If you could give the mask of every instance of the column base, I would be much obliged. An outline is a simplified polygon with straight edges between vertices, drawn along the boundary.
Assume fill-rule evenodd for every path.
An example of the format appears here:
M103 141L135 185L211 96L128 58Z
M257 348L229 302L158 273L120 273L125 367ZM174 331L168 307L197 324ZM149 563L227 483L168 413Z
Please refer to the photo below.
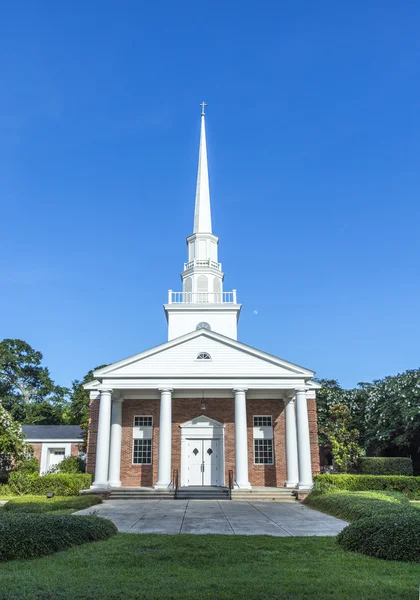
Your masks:
M286 481L285 483L285 487L287 488L296 489L298 486L298 482L292 482Z
M109 481L109 487L114 488L120 488L121 486L121 481Z
M169 489L170 487L170 482L163 483L157 482L154 487L154 489Z
M107 482L93 482L89 489L94 490L101 490L108 491L110 487L109 483Z
M302 490L311 490L313 486L313 483L311 482L309 483L298 483L297 488L297 489Z
M240 482L236 482L235 489L252 489L250 482L246 482L242 483Z

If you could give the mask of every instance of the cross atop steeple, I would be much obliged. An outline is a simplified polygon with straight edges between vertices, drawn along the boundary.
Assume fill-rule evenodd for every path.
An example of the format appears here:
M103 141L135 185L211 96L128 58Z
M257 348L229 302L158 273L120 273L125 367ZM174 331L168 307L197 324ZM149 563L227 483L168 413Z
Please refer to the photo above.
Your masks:
M205 116L205 110L204 110L207 105L204 101L200 104L200 105L202 109L201 116Z

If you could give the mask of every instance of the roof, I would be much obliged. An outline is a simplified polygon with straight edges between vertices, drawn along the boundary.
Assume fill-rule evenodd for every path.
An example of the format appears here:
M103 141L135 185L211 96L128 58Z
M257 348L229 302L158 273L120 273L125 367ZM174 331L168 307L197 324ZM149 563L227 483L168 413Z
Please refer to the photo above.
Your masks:
M44 441L53 440L82 441L83 437L83 430L78 425L22 425L22 432L26 435L28 440L46 440Z

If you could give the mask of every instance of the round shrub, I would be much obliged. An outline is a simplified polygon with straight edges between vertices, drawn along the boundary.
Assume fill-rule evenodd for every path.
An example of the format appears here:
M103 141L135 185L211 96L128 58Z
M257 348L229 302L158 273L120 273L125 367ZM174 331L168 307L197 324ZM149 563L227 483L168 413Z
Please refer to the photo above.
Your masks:
M410 562L420 562L420 511L413 510L387 515L379 515L358 520L347 527L338 535L337 540L340 545L347 550L358 552L367 555L388 560L396 560Z
M24 513L15 514L7 513L0 516L0 562L18 559L30 559L64 550L74 546L93 541L104 540L117 533L117 529L111 521L94 516L52 515L43 515Z

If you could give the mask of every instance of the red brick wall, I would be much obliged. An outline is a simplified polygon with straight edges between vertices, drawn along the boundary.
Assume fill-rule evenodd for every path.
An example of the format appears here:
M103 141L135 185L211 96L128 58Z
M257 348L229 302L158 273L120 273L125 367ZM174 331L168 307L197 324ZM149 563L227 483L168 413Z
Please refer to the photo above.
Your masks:
M285 423L284 404L282 400L247 400L248 451L248 459L249 479L252 486L284 487L286 479L285 431ZM274 465L254 464L253 422L253 417L259 415L272 416L274 441Z
M145 487L152 487L157 481L159 428L160 400L124 400L122 414L122 439L121 462L121 478L122 486ZM132 464L133 438L133 424L135 415L148 415L153 417L152 461L152 465L136 464Z
M34 455L38 460L40 464L41 461L42 443L30 443L34 450Z
M312 469L313 475L320 473L320 458L319 453L318 434L317 411L316 399L307 399L308 413L309 427L310 441L311 453L312 465Z
M282 400L253 400L247 399L248 452L249 479L252 486L283 486L286 479L285 426L284 404ZM157 481L159 425L159 412L160 400L124 400L122 407L122 441L121 478L122 486L153 486ZM206 398L206 410L201 410L201 399L180 399L174 398L172 404L172 469L178 469L181 476L181 435L180 424L203 414L225 424L225 482L227 483L229 469L235 470L234 443L234 399ZM275 465L254 465L253 434L253 415L271 415L273 420ZM153 452L152 465L132 465L132 428L135 415L153 415ZM99 400L93 400L90 406L90 421L87 448L87 472L94 473L96 454L96 446ZM308 411L313 473L319 473L319 461L316 401L308 399Z
M96 456L96 446L98 425L99 407L99 399L94 399L96 400L91 400L89 408L89 423L87 441L86 473L94 474L95 470Z

